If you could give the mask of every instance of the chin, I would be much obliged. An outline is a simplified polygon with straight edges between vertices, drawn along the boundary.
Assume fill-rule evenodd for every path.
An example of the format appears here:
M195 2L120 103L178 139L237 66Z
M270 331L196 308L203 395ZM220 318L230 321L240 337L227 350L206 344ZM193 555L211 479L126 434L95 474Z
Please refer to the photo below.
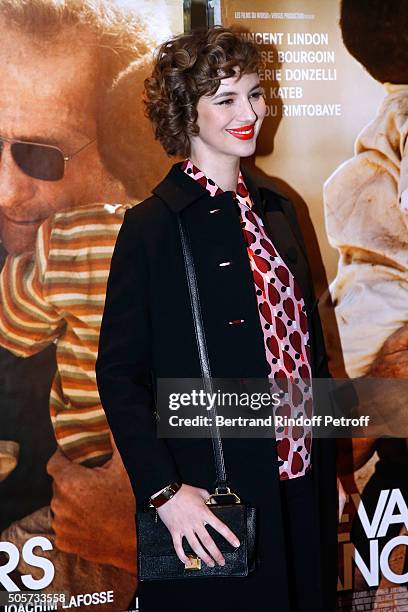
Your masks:
M0 238L3 246L9 255L17 255L25 252L34 251L37 233L37 229L31 232L24 231L19 233L12 231L7 231L7 229L3 228Z
M243 158L251 156L255 153L256 147L256 142L252 142L250 143L240 143L241 146L237 147L236 151L236 155Z

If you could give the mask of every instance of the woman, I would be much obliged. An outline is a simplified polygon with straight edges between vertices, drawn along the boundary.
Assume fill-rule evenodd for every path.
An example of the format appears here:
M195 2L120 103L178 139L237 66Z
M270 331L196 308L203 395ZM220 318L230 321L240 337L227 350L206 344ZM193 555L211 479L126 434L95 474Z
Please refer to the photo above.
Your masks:
M259 79L260 58L254 45L229 30L218 27L169 40L157 51L152 77L146 81L146 107L157 136L167 153L188 158L173 166L166 178L153 190L152 197L127 212L113 254L100 340L96 375L103 406L134 490L139 508L150 500L171 533L180 562L188 562L182 546L184 536L198 556L210 566L224 561L204 525L208 523L234 545L239 544L234 534L214 517L205 503L216 479L210 439L164 439L156 437L151 378L200 378L201 374L177 220L181 214L191 240L212 375L217 378L259 378L288 376L306 370L319 377L328 376L323 341L300 230L291 203L270 189L258 188L249 176L240 174L240 158L252 155L266 110ZM310 435L287 437L277 431L278 443L271 439L223 439L228 478L243 500L259 509L258 565L255 571L245 578L190 579L186 581L141 583L138 593L141 611L225 610L262 610L330 612L334 606L336 579L336 488L334 448L331 441L314 440L310 454ZM110 104L123 105L124 82L113 93ZM128 72L123 79L131 83L132 75Z

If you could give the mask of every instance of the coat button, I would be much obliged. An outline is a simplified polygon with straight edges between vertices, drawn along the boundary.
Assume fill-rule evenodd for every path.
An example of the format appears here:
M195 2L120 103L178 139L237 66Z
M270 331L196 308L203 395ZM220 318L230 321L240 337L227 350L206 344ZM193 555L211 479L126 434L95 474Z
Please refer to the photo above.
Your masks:
M229 324L230 325L241 324L245 322L245 320L243 319L235 319L237 320L232 320L228 322Z

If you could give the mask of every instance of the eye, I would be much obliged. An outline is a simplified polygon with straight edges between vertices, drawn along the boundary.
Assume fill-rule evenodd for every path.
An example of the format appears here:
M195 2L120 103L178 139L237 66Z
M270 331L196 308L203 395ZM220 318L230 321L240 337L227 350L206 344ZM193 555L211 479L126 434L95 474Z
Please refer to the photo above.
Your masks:
M263 97L263 91L257 91L251 94L251 98L255 99L256 100L261 99L259 98Z
M227 99L223 100L220 102L216 104L218 105L223 105L228 106L232 104L233 103L233 99Z

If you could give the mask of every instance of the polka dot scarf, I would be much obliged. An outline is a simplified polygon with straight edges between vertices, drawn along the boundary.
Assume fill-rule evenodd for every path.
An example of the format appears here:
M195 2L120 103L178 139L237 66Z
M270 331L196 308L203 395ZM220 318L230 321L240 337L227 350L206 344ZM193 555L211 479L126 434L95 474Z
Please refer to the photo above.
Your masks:
M252 209L252 202L241 173L239 175L235 198L241 212L241 226L246 245L257 298L260 321L263 332L266 358L273 392L280 390L283 397L281 404L275 409L275 415L292 418L301 416L311 417L313 412L311 379L309 336L304 302L299 287L290 271L274 247L265 230L262 220ZM311 469L310 457L312 441L312 433L311 428L295 425L275 427L277 446L279 474L281 480L302 476ZM181 168L193 179L203 186L213 197L224 192L189 160L185 160Z

